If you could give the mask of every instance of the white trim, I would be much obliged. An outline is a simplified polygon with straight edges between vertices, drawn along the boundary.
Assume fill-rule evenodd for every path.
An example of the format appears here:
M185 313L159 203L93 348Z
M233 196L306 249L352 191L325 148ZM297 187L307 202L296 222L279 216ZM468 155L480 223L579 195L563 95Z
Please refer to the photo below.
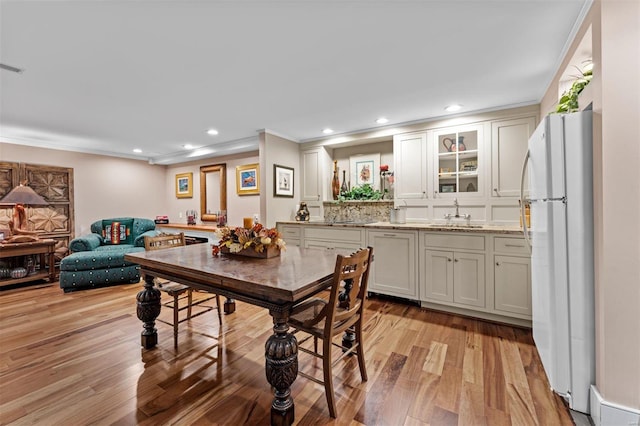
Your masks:
M640 425L640 410L620 405L612 402L606 401L598 391L596 386L592 384L590 395L590 406L591 416L595 426L636 426Z

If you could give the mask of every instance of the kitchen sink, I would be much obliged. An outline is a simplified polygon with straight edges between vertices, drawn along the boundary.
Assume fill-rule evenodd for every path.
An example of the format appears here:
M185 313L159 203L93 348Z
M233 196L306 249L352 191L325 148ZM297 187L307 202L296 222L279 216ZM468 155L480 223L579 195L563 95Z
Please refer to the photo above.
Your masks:
M445 224L433 224L427 225L431 227L453 228L476 229L483 228L483 225L474 224L458 223L449 223Z

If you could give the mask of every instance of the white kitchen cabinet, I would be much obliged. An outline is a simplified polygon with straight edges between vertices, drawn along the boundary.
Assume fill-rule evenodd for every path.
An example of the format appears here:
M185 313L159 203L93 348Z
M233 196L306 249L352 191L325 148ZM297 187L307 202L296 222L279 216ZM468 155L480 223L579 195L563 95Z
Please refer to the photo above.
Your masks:
M394 200L405 200L426 199L428 195L427 180L428 173L430 169L430 163L427 153L427 141L426 132L421 133L396 135L393 142L395 191Z
M301 151L301 162L302 166L301 185L301 201L306 202L310 215L311 220L323 220L323 210L322 203L325 199L329 200L330 180L328 173L331 168L331 158L325 147L318 147L307 150Z
M379 230L367 230L367 245L373 247L374 253L374 259L369 277L369 291L382 294L418 300L417 244L417 231Z
M485 236L479 235L458 235L451 233L420 232L420 250L421 256L419 268L420 274L420 299L429 302L442 302L455 305L486 308Z
M507 314L518 314L526 318L530 318L532 313L531 302L531 266L530 257L523 238L494 237L494 254L493 258L495 310Z
M435 160L434 181L434 192L440 197L478 196L483 194L483 174L487 167L483 157L483 125L479 124L439 129L433 132L433 156Z
M294 246L301 246L301 230L302 230L300 226L294 225L278 224L278 230L287 245Z
M341 249L355 251L365 246L365 232L364 228L348 227L337 227L325 226L307 225L302 228L303 233L302 240L303 247L308 248L337 249Z
M422 299L427 300L453 302L453 287L454 283L453 276L453 253L449 251L431 250L424 250L421 264L420 273L422 287L420 295Z
M523 163L528 147L528 141L530 136L535 129L536 117L525 117L521 118L493 122L491 133L491 154L492 158L491 177L491 197L520 197L520 183ZM528 184L525 180L525 189L528 189Z
M436 250L424 250L422 277L425 300L450 302L480 307L485 307L485 258L483 254Z
M454 252L454 270L453 274L454 278L454 302L462 304L480 307L485 307L485 254L458 252Z

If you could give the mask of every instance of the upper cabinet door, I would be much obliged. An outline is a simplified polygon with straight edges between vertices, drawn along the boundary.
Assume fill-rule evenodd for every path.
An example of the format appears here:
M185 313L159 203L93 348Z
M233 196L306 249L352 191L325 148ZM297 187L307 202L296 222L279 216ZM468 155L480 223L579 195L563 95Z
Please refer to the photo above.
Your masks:
M492 123L491 148L492 162L491 193L492 197L520 197L520 183L523 163L528 147L528 141L535 128L535 117L522 118L500 121ZM528 179L525 175L525 190L528 194Z
M321 151L316 149L317 150L303 151L302 153L303 165L301 201L322 201L322 174Z
M486 166L482 161L483 141L483 125L473 125L435 130L433 136L435 164L434 179L434 192L441 197L465 195L482 195L482 174Z
M417 133L415 134L405 134L394 136L394 144L393 148L394 158L395 199L422 199L427 198L427 180L428 164L427 152L426 133Z

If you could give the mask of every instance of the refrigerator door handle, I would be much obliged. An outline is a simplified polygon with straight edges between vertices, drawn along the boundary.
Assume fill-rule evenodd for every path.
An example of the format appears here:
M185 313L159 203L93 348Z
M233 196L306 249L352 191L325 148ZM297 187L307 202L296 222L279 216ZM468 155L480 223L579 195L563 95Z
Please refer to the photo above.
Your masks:
M520 186L520 212L523 230L524 237L528 248L530 253L532 248L531 242L529 238L529 234L526 221L525 210L525 203L527 202L524 197L524 184L528 162L530 157L530 152L528 149L524 159L522 170Z

